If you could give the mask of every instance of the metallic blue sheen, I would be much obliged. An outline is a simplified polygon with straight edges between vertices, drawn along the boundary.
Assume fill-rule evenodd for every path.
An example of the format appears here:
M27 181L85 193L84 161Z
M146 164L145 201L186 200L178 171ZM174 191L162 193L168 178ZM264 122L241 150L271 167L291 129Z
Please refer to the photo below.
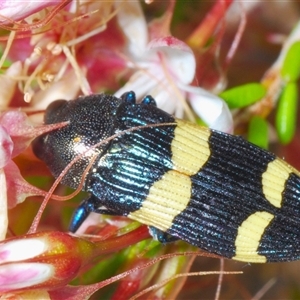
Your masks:
M127 103L135 104L136 102L136 97L134 92L133 91L129 91L129 92L124 93L121 97L122 100Z
M81 204L75 211L73 215L69 226L69 230L72 232L78 231L77 230L88 216L90 212L88 211L86 206L86 202L85 201L81 203Z
M156 107L157 105L155 99L150 95L148 95L144 97L142 101L142 104L151 105L155 106Z

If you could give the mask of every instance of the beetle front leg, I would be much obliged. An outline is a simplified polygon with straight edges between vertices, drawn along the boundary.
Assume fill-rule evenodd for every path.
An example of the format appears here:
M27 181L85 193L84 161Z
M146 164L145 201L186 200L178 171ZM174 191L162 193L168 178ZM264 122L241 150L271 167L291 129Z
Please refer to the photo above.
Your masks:
M73 233L77 231L78 229L87 218L91 212L100 213L98 214L114 215L118 215L113 211L105 208L103 209L99 208L102 204L100 200L96 197L93 195L87 199L85 199L75 211L73 214L69 227L69 231Z

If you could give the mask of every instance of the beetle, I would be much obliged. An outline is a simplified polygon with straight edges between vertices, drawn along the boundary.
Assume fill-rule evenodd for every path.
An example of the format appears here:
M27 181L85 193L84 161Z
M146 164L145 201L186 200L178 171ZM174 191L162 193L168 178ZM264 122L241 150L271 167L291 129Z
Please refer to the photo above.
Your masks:
M92 156L96 154L96 159L84 180L83 190L89 192L90 197L82 202L71 221L70 230L74 233L91 212L113 215L121 215L148 225L153 236L162 241L180 239L209 252L240 261L259 263L289 261L300 259L300 173L275 155L248 142L241 137L206 128L174 117L156 107L155 99L148 95L138 104L134 92L127 92L120 98L103 94L88 96L69 101L59 100L50 104L45 113L45 123L49 124L67 121L69 125L38 137L33 144L33 150L37 157L45 162L54 176L58 177L67 165L80 153L86 153L81 159L75 162L63 178L62 183L73 188L77 188ZM116 137L105 143L91 147L115 134Z

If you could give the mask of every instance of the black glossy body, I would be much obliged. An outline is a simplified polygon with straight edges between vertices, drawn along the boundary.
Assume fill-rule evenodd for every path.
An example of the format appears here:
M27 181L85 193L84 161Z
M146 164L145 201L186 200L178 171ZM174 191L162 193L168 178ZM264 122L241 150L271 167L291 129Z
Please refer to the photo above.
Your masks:
M157 108L154 99L150 96L145 97L141 104L135 104L135 93L127 93L122 99L105 95L99 95L80 98L69 102L65 101L54 102L46 111L45 123L57 123L69 120L70 124L63 128L40 137L33 142L33 149L36 155L45 162L56 178L72 160L81 153L74 150L79 147L73 140L79 140L88 148L113 135L133 127L161 123L174 123L174 126L152 127L140 129L123 134L111 141L94 149L98 156L89 174L85 180L84 190L91 193L91 200L83 203L74 217L71 227L71 231L75 231L91 210L101 213L120 215L126 215L130 212L139 209L152 184L161 178L167 170L172 168L171 153L170 149L175 125L175 118ZM81 159L75 164L64 178L62 183L71 187L76 188L81 180L82 175L92 156L90 155Z
M157 108L152 97L148 96L139 104L135 104L135 93L129 92L120 99L112 96L98 95L81 98L67 102L57 102L48 108L45 118L46 123L70 122L68 126L40 137L34 143L34 151L38 157L45 161L55 177L81 152L115 134L119 134L116 138L96 148L72 167L64 178L63 183L74 188L78 186L83 173L91 158L91 153L96 154L97 158L84 181L84 190L89 192L91 197L83 202L75 213L70 229L75 232L91 211L105 214L130 216L131 212L138 212L148 198L149 192L153 185L163 179L169 171L175 170L172 149L176 140L175 129L179 126L175 118ZM278 173L283 168L287 168L288 177L284 181L284 190L280 196L283 200L277 208L266 197L263 187L262 175L267 171L269 164L277 160L276 156L247 142L239 137L211 130L203 129L203 138L210 153L203 166L193 175L182 174L191 184L189 200L184 209L175 215L171 225L165 232L175 238L181 239L208 251L230 258L234 258L240 233L239 229L244 226L243 222L258 212L265 212L271 217L263 227L256 219L253 224L253 243L249 242L249 251L239 255L236 259L248 261L261 262L261 256L266 257L266 261L288 261L300 258L300 179L299 174L283 162L279 161ZM152 209L153 221L146 225L157 227L161 224L157 213ZM185 154L195 146L191 139L189 143L178 150ZM141 128L128 132L123 131L139 126L167 123L167 125ZM178 199L167 198L166 208L176 207ZM202 134L202 129L195 129L195 138ZM274 181L274 191L281 182L280 178ZM251 248L256 239L256 234L259 240L256 248ZM261 234L256 233L256 227L262 226ZM199 151L199 157L205 156ZM204 137L209 132L208 139ZM161 236L154 231L155 236Z

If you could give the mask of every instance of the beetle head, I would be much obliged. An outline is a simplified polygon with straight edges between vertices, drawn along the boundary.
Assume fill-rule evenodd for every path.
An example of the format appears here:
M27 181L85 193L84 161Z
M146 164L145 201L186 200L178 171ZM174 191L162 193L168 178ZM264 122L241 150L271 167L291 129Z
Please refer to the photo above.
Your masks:
M53 124L67 121L70 123L64 127L42 135L33 141L33 150L36 156L45 162L53 175L57 178L67 165L79 155L83 155L74 164L63 178L62 183L71 187L76 188L80 182L84 171L95 154L100 155L107 148L107 143L93 148L92 146L114 134L114 115L122 100L115 97L101 94L84 97L69 101L62 100L58 100L49 105L46 111L44 120L46 124Z

